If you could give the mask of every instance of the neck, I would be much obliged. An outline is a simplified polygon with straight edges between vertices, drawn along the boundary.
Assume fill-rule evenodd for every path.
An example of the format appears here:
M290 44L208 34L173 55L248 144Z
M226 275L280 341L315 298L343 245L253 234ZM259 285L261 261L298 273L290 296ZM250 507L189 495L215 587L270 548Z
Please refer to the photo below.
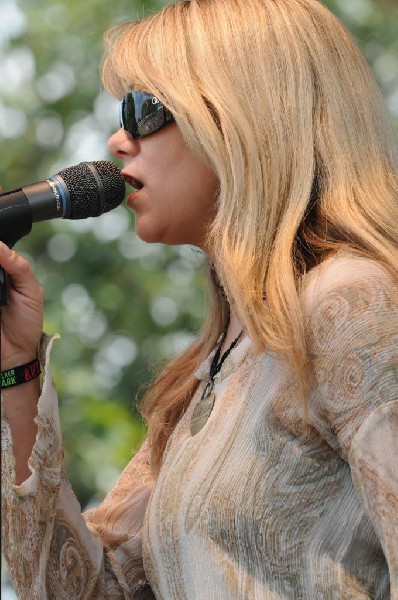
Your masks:
M242 331L243 327L231 303L230 302L229 311L229 323L227 333L221 349L223 353L238 335ZM219 280L217 273L217 260L209 254L209 257L214 269L216 275L218 280Z
M231 307L230 312L230 319L226 337L223 344L222 351L223 352L228 348L233 341L239 334L243 327L240 321L235 313Z

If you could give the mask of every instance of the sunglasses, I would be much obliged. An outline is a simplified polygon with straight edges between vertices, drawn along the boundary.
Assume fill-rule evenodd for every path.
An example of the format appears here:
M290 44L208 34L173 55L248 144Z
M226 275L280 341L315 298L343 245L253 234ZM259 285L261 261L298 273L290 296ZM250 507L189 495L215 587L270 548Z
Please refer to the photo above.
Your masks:
M174 120L172 113L160 102L156 96L149 94L133 91L129 91L120 102L120 126L133 136L135 140L145 137L159 130L164 126Z

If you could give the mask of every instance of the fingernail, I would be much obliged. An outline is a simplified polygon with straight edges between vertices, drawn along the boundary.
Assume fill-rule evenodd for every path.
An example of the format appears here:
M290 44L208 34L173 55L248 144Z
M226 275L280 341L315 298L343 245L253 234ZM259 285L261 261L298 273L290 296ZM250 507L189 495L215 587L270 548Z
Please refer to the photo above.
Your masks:
M12 250L5 244L1 241L0 242L0 251L3 255L8 256L12 253Z

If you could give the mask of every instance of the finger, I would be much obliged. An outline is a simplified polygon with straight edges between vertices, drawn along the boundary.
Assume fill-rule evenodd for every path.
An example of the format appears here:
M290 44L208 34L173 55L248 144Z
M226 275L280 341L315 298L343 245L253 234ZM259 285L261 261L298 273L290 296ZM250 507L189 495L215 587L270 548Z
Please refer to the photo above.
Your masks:
M35 277L28 261L15 252L9 249L7 245L0 241L0 264L4 270L12 279L12 283L14 288L21 292L25 290L30 289L39 285Z

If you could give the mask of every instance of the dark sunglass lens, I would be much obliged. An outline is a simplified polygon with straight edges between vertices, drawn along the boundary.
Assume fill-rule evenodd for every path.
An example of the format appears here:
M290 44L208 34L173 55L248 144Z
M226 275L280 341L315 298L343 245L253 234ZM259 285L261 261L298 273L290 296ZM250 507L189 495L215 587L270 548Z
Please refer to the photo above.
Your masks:
M152 133L153 133L161 128L165 122L163 111L163 109L159 109L147 115L139 122L137 127L139 135L143 137Z
M131 93L128 93L122 101L121 108L121 124L123 128L127 131L135 138L137 135L137 125L135 115L135 106L134 99Z
M121 102L120 107L120 122L121 126L132 135L135 140L151 134L158 130L173 119L172 115L164 107L155 96L138 92L128 92Z

